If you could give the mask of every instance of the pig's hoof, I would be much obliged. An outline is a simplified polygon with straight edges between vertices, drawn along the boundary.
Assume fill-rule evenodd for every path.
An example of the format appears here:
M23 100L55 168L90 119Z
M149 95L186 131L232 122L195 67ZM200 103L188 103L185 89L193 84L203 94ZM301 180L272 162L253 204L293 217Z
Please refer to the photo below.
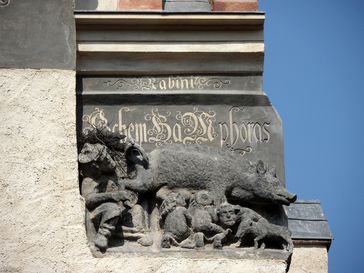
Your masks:
M216 249L222 249L222 243L220 242L214 242L213 244L213 248Z
M141 238L137 241L140 245L145 246L149 246L153 245L153 239L149 236L145 236Z

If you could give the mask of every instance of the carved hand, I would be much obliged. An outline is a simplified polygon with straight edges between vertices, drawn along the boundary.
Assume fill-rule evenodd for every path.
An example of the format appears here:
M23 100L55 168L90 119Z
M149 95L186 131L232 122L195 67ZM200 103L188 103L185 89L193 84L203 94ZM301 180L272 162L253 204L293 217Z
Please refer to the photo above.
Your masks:
M111 193L113 199L118 202L118 201L122 201L129 200L132 198L130 193L129 193L125 191L117 191L119 192L115 192Z

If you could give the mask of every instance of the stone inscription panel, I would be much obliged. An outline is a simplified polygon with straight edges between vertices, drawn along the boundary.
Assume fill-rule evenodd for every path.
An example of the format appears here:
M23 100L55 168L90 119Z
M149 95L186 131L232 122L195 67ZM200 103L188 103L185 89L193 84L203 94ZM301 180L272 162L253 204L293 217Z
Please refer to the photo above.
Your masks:
M128 139L133 139L148 152L163 145L175 143L186 144L198 144L215 146L233 151L253 161L262 160L277 168L277 175L284 182L282 130L279 119L271 106L242 106L220 105L84 105L82 119L82 130L86 132L96 127L101 127L113 132L119 132L126 135Z
M291 253L293 245L280 205L294 202L296 196L285 189L282 130L281 121L266 95L261 91L249 89L249 82L254 76L231 75L211 76L182 76L109 77L84 77L78 81L78 130L83 132L79 155L81 183L81 193L86 200L86 222L89 228L87 234L93 253L103 252L110 248L123 252L146 251L161 252L178 248L184 251L196 249L224 249L228 256L236 255L240 248L265 246Z
M246 91L255 90L258 83L261 80L259 75L186 75L182 76L157 76L135 77L130 77L126 76L120 77L85 77L82 79L83 91L102 91L106 92L111 91L162 91L166 92L185 91L196 90L194 91L215 90L242 90Z
M126 75L114 76L83 76L78 79L78 129L85 132L95 127L104 127L111 132L119 132L134 140L148 152L167 144L191 144L208 145L230 150L252 161L262 160L268 164L277 168L277 176L284 182L283 145L281 123L268 98L262 91L252 88L260 76L252 74L248 75L237 75L223 74L219 75L162 75L130 76Z

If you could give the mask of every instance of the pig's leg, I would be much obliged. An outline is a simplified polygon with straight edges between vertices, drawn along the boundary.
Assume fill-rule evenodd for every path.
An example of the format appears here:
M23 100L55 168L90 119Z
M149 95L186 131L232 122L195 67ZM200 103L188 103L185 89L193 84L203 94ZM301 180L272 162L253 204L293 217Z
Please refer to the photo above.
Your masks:
M262 241L260 248L261 249L263 249L264 250L266 246L264 241L263 243Z
M263 234L259 235L254 239L254 248L258 249L260 245L259 246L260 241L264 239L265 235ZM264 246L265 248L265 243ZM262 244L263 246L263 243Z

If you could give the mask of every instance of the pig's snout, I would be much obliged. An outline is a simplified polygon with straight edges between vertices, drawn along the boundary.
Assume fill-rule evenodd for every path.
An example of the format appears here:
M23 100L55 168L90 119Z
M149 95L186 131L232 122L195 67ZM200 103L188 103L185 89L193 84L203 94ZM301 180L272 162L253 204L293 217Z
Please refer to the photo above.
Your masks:
M293 194L287 191L285 191L281 193L276 194L281 198L282 198L286 200L286 202L282 202L286 205L290 205L288 204L293 203L297 200L297 195L295 194Z

